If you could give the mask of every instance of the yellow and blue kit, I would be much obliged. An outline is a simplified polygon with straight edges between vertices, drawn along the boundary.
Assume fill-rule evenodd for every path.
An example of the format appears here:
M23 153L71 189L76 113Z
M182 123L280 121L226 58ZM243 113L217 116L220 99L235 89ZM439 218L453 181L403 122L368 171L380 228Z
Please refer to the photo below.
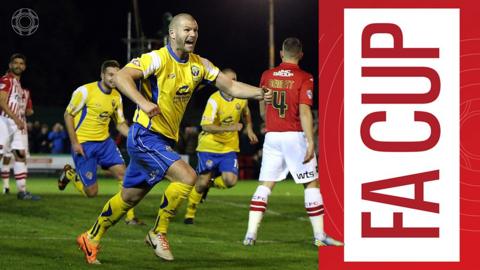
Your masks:
M238 173L238 168L236 152L239 152L239 140L238 131L234 131L218 133L210 133L203 130L199 136L197 149L198 153L198 158L197 173L202 173L216 170L216 172L229 172ZM247 100L234 98L227 99L219 90L210 96L202 116L201 125L208 125L212 124L223 127L231 126L239 122L247 104Z
M196 54L190 53L187 59L179 59L172 50L170 44L158 50L152 51L132 60L126 67L140 70L143 74L140 87L142 95L159 106L160 114L151 118L139 108L135 111L132 127L129 132L127 147L131 160L127 169L124 186L129 187L137 186L145 181L148 185L152 186L161 180L168 169L180 156L172 150L173 143L178 140L180 123L188 103L194 91L203 83L214 83L219 73L219 69L210 62Z
M118 124L123 123L125 120L123 113L123 108L121 95L116 89L106 90L102 88L100 81L87 84L78 88L73 92L71 100L66 110L70 115L74 116L74 124L76 135L84 150L85 156L78 155L72 152L72 156L74 161L77 172L85 186L90 186L96 182L96 175L97 163L104 168L108 168L114 165L125 163L117 147L109 135L109 124L112 118Z

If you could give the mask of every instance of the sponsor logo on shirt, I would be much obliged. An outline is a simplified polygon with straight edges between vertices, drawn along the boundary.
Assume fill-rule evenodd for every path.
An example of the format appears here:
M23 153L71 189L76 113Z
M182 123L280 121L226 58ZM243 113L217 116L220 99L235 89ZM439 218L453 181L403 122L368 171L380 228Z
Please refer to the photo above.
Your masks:
M294 76L293 72L290 70L280 70L275 72L274 71L273 76L286 77L290 77Z

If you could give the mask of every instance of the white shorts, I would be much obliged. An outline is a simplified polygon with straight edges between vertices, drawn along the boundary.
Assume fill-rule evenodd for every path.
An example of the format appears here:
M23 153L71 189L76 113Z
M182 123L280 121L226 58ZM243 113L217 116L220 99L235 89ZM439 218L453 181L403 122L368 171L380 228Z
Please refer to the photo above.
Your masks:
M28 156L28 136L26 130L22 131L18 129L16 125L12 119L4 117L0 117L0 145L4 146L0 150L0 154L4 154L7 156L11 155L11 149L20 150L26 150Z
M284 180L289 171L297 184L307 183L318 179L317 161L316 156L306 164L302 164L306 153L307 146L307 142L303 132L268 132L265 137L263 148L263 154L259 180L262 181L271 181L278 182Z

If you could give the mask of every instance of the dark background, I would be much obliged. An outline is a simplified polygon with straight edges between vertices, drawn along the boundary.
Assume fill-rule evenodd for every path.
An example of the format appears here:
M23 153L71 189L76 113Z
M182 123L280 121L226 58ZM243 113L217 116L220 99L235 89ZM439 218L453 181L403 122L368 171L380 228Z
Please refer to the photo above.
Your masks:
M23 86L31 89L35 113L34 119L49 123L63 120L63 111L69 100L72 92L79 86L99 79L100 65L105 59L117 59L123 66L127 61L127 45L121 40L127 36L127 13L134 10L132 1L78 1L68 0L45 1L20 0L4 2L0 11L0 74L7 70L9 58L12 53L19 52L27 55L27 70L22 77ZM239 81L257 85L262 72L268 68L268 0L205 0L153 1L139 0L139 7L142 30L146 38L159 38L162 27L162 15L166 12L170 12L174 15L183 12L191 13L196 19L199 25L199 38L195 52L208 59L221 68L230 67L237 71ZM303 41L305 57L301 62L301 67L313 74L318 74L318 0L275 0L275 36L276 66L281 61L278 54L284 37L295 36ZM32 36L21 36L15 33L11 26L11 16L18 8L30 8L36 12L40 20L38 29ZM202 113L204 104L213 89L199 92L190 104L185 118L188 124L196 124ZM133 108L132 103L124 99L127 119L131 117ZM258 123L258 108L256 102L250 102L255 122ZM132 36L136 35L132 14Z

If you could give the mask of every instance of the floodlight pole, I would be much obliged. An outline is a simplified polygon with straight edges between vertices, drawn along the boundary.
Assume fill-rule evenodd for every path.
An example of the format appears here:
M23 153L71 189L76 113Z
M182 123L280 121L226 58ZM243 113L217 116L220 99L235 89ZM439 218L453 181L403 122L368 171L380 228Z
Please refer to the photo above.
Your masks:
M275 50L274 31L274 0L269 0L269 49L269 68L273 68L275 65Z
M131 59L131 38L132 40L131 31L131 12L128 12L127 25L127 61L128 63Z

